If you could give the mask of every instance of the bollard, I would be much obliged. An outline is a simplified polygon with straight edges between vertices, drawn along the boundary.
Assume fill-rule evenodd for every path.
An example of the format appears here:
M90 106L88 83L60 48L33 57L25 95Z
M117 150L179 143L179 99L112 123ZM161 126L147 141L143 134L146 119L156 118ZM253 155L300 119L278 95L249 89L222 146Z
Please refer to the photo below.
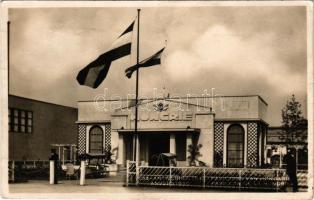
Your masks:
M54 160L50 160L50 174L49 178L50 176L49 182L50 184L54 184L55 176L54 178L55 173L54 164Z
M86 161L85 160L81 160L80 175L80 185L83 185L81 186L85 185L85 177L86 165Z

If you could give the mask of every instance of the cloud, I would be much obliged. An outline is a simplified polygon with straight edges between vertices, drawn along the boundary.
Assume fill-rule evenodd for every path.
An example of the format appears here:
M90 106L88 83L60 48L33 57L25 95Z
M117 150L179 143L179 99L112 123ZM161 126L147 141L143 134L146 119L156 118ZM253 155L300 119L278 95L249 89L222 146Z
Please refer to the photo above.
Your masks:
M249 82L254 79L262 84L268 84L277 92L286 94L292 92L287 90L283 90L282 86L290 82L294 82L293 89L296 92L304 91L304 86L305 82L303 74L294 73L290 73L286 64L280 60L275 50L272 45L276 39L272 33L264 34L258 34L250 39L243 37L225 26L219 24L208 28L208 29L193 41L189 48L182 50L175 50L168 53L165 63L167 72L172 79L179 81L195 78L204 73L213 73L232 78L245 79Z

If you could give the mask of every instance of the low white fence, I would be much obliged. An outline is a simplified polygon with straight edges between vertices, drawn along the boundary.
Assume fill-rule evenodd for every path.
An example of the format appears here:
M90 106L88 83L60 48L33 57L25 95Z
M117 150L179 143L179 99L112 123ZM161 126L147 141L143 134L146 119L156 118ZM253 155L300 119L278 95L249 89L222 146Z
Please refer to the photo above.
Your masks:
M155 186L186 187L218 188L226 188L240 190L246 190L250 189L257 190L272 190L279 191L285 188L287 184L288 178L284 169L274 169L232 168L219 168L197 167L171 167L149 166L140 166L130 160L127 164L127 175L126 184L129 185Z

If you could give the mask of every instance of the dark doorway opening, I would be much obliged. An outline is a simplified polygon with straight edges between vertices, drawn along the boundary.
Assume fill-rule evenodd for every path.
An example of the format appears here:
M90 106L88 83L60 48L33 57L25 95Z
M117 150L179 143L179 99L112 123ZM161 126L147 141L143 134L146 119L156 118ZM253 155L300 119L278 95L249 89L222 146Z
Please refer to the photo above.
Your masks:
M170 149L169 134L164 133L162 134L151 134L149 137L149 165L152 166L161 165L162 162L158 160L160 154L163 153L169 153ZM169 165L169 163L164 163L164 165Z

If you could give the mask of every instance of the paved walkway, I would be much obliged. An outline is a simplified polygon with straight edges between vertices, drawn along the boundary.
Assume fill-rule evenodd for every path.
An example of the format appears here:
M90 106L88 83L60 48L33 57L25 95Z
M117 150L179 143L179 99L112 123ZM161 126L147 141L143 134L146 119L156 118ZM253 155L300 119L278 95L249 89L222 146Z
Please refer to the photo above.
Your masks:
M23 183L19 183L9 184L9 192L12 193L121 193L119 192L126 193L139 193L143 192L148 193L165 193L180 192L178 193L187 192L197 192L195 193L204 192L226 192L224 191L220 191L197 189L178 188L160 187L125 187L123 182L115 181L111 181L105 178L101 179L86 179L86 185L82 186L79 185L79 180L67 180L59 181L59 183L55 185L50 185L48 181L30 181Z
M188 192L191 193L204 193L215 192L213 193L222 192L228 192L228 190L220 190L196 188L192 189L188 188L181 188L159 187L125 187L123 182L114 180L114 179L103 178L101 179L86 179L86 185L82 186L79 185L79 180L65 180L59 181L59 183L55 185L50 185L47 180L35 181L30 181L23 183L19 183L9 184L9 192L12 193L145 193L182 193ZM306 189L300 189L300 193L302 191L306 191ZM232 192L237 192L236 190Z

